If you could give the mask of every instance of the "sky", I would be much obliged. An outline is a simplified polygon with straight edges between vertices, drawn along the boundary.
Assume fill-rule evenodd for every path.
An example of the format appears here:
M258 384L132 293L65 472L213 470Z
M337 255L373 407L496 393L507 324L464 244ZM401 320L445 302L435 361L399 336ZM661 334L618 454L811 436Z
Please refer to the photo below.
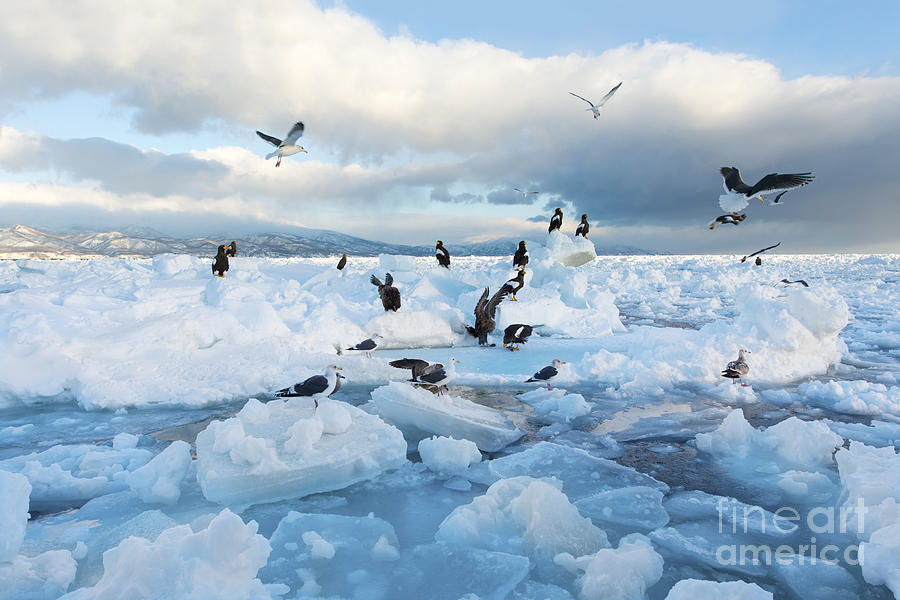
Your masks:
M900 0L717 2L618 1L393 1L137 2L41 1L0 4L0 227L21 224L58 231L74 228L106 230L139 224L176 236L290 232L302 227L328 229L375 240L414 244L474 242L513 237L539 239L555 206L565 210L564 232L572 233L582 212L590 215L592 238L602 246L629 246L671 253L746 253L782 240L784 252L900 252L900 238L889 215L898 214L900 135ZM740 226L706 227L719 213L722 166L736 166L750 184L770 172L814 172L814 182L785 196L781 207L751 203ZM296 120L305 122L304 153L285 158L280 168L264 158L271 148L254 134L256 129L281 138ZM569 91L596 100L621 81L623 85L595 119ZM540 190L527 198L513 189Z

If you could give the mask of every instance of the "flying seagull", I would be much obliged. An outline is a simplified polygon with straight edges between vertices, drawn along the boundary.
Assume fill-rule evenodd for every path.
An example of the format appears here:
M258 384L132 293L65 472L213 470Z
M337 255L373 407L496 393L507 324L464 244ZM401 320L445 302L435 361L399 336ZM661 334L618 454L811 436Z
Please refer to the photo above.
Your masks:
M519 350L518 345L526 342L528 337L532 334L533 330L532 326L523 324L510 324L504 331L503 346L508 348L512 351Z
M803 280L790 281L786 279L782 279L779 283L784 283L785 285L796 284L800 284L804 287L809 287L808 283Z
M558 359L554 359L551 366L546 366L539 371L533 374L534 375L525 382L546 382L548 391L551 389L550 380L558 375L558 369L560 364L566 364L565 362Z
M400 294L397 288L393 286L393 278L390 273L386 273L384 284L373 274L370 280L377 288L385 311L392 311L396 312L401 306L401 301Z
M622 84L621 82L615 86L605 95L601 99L596 105L589 100L576 94L569 92L572 95L588 103L590 108L584 109L593 112L594 119L599 119L599 110L616 92Z
M778 242L777 244L767 247L752 253L743 257L740 262L744 263L747 259L775 248L780 246L781 242Z
M377 348L378 342L384 338L378 334L374 334L373 336L347 349L348 350L352 350L365 351L367 357L371 357L371 352Z
M302 146L296 145L297 140L303 135L304 129L304 122L298 121L293 126L283 141L277 138L263 133L257 130L256 132L259 137L276 147L276 150L266 155L267 160L277 155L278 159L275 166L279 167L283 157L295 154L299 152L307 152Z
M752 186L748 185L742 180L738 169L734 167L721 167L720 172L723 178L723 185L727 194L719 196L719 204L723 210L730 212L738 212L747 206L749 199L755 197L765 204L764 195L778 194L772 204L778 203L782 193L794 188L803 186L811 182L815 178L810 172L791 174L769 173Z
M523 194L523 198L527 200L528 195L538 194L541 192L537 191L525 191L518 188L512 188L516 191L522 194Z
M330 365L325 370L325 375L315 375L308 378L304 381L278 391L275 394L276 397L312 397L315 403L315 407L318 408L318 400L329 396L340 388L340 379L344 377L336 372L343 369L335 365Z
M746 361L746 354L752 353L748 350L744 349L740 349L738 358L734 361L730 361L722 372L722 377L731 378L734 384L735 380L739 380L742 386L747 386L742 382L742 377L746 375L749 371L749 366Z

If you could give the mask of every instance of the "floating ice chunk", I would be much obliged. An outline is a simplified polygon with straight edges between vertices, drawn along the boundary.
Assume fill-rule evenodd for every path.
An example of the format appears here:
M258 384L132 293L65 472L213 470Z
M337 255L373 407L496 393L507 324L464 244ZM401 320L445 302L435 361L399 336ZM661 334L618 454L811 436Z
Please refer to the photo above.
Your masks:
M442 474L455 475L462 474L472 464L480 462L482 458L480 451L475 443L465 439L457 440L450 437L435 437L421 440L418 445L418 450L424 464L433 472Z
M900 446L900 423L895 423L873 419L868 425L861 423L846 423L828 420L824 420L833 431L844 438L858 441L871 446Z
M128 473L144 465L153 457L153 453L145 449L130 448L115 450L109 446L79 445L58 445L41 452L11 458L0 462L0 470L20 473L28 479L31 485L30 506L32 510L43 511L59 510L81 504L92 498L126 489Z
M860 554L865 558L861 562L864 580L874 585L885 585L889 588L896 598L900 598L900 565L897 558L900 553L900 514L893 524L881 528L872 533L868 542L863 542L860 546Z
M526 557L500 552L489 551L476 548L452 547L440 543L417 546L401 553L401 558L394 566L392 573L393 577L385 598L441 598L456 599L505 600L509 594L529 573L529 562Z
M815 590L815 600L844 600L848 598L858 598L862 596L859 582L838 562L843 559L842 548L831 553L826 552L823 558L821 547L814 563L809 554L783 558L773 562L776 577L781 584L801 598L809 595L811 590ZM863 563L869 559L867 554Z
M556 585L540 583L530 579L523 582L508 596L507 600L573 600L573 596L566 590Z
M664 526L669 522L669 516L662 504L663 494L659 489L637 486L611 490L578 500L575 504L581 514L591 518L594 523L599 523L605 528L613 527L636 528L648 531Z
M0 532L0 563L12 560L18 553L25 535L26 528L29 517L29 498L32 488L27 478L19 474L0 470Z
M540 480L529 477L515 477L500 480L489 487L484 495L476 498L469 504L457 508L440 524L434 540L456 546L464 546L522 554L531 557L544 581L559 577L552 558L563 551L580 557L609 546L605 533L580 514L578 510L560 490L560 482L553 480Z
M517 398L533 407L538 415L546 416L554 420L567 423L572 420L590 413L591 407L580 394L568 393L562 389L537 389L529 392L517 395Z
M377 388L371 393L372 401L367 407L390 423L396 425L411 439L420 439L430 435L445 436L473 441L482 451L493 452L499 450L517 440L524 435L499 411L447 393L436 395L424 389L416 388L406 383L392 382L388 385Z
M669 489L667 485L635 470L610 460L595 457L583 450L548 442L540 442L523 451L493 460L488 463L490 475L495 478L506 478L526 475L537 478L552 477L559 479L562 483L562 490L573 502L601 492L624 487L643 486L659 490L665 494Z
M575 558L571 554L561 553L555 559L556 563L574 573L582 572L574 582L581 600L600 598L612 600L628 600L644 598L647 589L654 585L662 576L664 561L645 536L635 533L621 539L618 548L604 548L591 555Z
M312 425L295 426L300 421L319 421L314 409L307 399L286 401L274 400L264 405L271 417L260 424L255 406L253 422L245 421L243 410L230 420L213 422L197 436L198 480L204 495L209 500L225 504L251 504L305 496L309 494L340 489L360 481L373 478L386 470L396 468L406 461L406 444L400 431L380 419L353 406L333 400L320 401L330 428L340 430L344 423L341 410L350 416L350 426L340 433L327 434L321 420L312 433L305 428ZM339 407L324 408L328 403L337 403ZM322 428L321 437L315 438L318 427Z
M692 579L686 579L678 582L671 588L665 600L696 600L706 598L715 598L719 600L772 600L774 595L755 584L742 581L733 581L721 582Z
M840 449L835 456L844 493L843 510L849 515L848 528L856 533L861 540L866 540L877 530L900 522L900 454L892 447L875 448L856 441L851 441L849 449Z
M128 537L116 547L106 551L103 557L104 573L96 585L76 590L64 596L65 600L117 600L124 597L135 597L143 594L142 590L153 590L154 597L182 598L214 598L221 600L269 599L271 595L257 577L258 570L265 565L270 552L269 542L258 533L255 520L245 524L240 517L224 508L203 530L194 533L189 525L180 525L164 531L153 541L138 537Z
M365 591L386 590L391 565L399 556L398 542L393 527L387 522L374 516L364 517L324 514L309 514L290 511L279 523L270 540L272 551L267 564L258 575L264 583L278 583L288 586L295 594L312 580L316 582L322 596L350 598L365 596ZM351 573L357 573L353 579L347 576Z
M58 598L68 590L76 575L77 565L69 550L52 550L33 557L17 556L8 562L0 562L0 597L4 600L48 600Z
M112 446L114 450L120 450L136 448L139 440L139 436L123 432L114 436Z
M887 386L880 383L872 383L860 380L856 381L845 381L833 380L828 382L814 381L801 384L798 389L798 395L805 403L833 409L841 413L867 415L880 415L887 414L900 416L900 386Z
M777 515L759 506L743 503L731 497L713 495L697 490L675 492L665 499L664 506L673 519L679 521L715 521L721 524L723 532L737 534L754 534L781 537L794 531L797 525L791 520L791 512Z
M715 570L733 571L740 574L759 577L766 575L768 568L766 561L772 561L773 548L768 545L759 544L757 538L734 533L730 530L719 531L716 521L682 524L674 527L665 527L652 531L649 536L665 555L677 557L679 561L695 561L706 565Z
M159 454L146 464L130 473L127 478L128 486L135 491L144 502L172 505L176 504L181 494L180 487L191 463L190 444L177 439Z
M826 424L818 421L810 422L791 417L761 431L752 427L746 420L741 409L735 409L728 415L720 426L712 432L696 434L696 442L699 450L721 456L728 456L742 458L755 451L765 451L785 465L800 466L811 468L828 468L833 464L832 459L833 452L843 444L843 439L831 431Z

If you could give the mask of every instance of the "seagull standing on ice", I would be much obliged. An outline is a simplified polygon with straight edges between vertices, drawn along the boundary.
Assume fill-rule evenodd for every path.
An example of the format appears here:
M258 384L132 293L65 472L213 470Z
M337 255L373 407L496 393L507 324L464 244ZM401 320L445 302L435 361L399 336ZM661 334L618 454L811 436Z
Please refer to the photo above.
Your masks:
M811 182L815 178L810 172L789 174L770 173L751 186L742 181L738 168L732 167L721 167L720 172L723 178L723 185L727 194L719 196L719 204L722 209L729 212L737 212L746 207L750 198L757 197L762 203L766 204L765 195L778 194L772 204L777 204L784 193L791 189L803 186Z
M350 350L365 351L367 357L371 358L371 352L377 348L379 341L383 339L383 335L375 334L373 336L347 349Z
M596 105L589 100L576 94L569 92L572 95L588 103L590 107L584 110L592 111L594 119L599 119L599 110L616 92L622 84L621 82L615 86L605 95L601 99Z
M275 392L275 397L312 397L315 403L315 407L318 408L318 400L326 398L335 392L340 388L340 379L344 377L336 372L343 369L335 365L330 365L325 370L325 375L315 375L302 382Z
M550 366L546 366L529 378L526 382L546 382L548 391L551 389L550 380L558 375L558 369L561 364L566 364L566 362L555 358Z
M744 349L740 349L738 358L735 360L728 363L726 367L722 372L722 377L731 378L734 384L735 380L739 380L742 386L747 386L742 382L742 377L746 375L749 371L749 366L746 361L746 354L752 353L748 350Z
M303 135L304 129L304 123L299 121L293 125L283 141L277 138L263 133L257 130L256 132L259 137L276 147L276 150L266 155L267 160L277 155L278 159L275 166L279 167L283 157L295 154L301 152L308 153L302 146L296 144L297 140Z

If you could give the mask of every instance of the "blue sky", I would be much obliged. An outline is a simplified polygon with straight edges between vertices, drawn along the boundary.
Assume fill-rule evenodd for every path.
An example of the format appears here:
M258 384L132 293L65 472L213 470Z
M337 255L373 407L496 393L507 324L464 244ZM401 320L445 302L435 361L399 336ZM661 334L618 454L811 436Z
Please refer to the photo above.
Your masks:
M26 10L0 7L0 86L0 225L116 227L138 222L178 235L235 232L288 231L297 226L333 229L364 237L423 244L435 237L465 241L539 234L543 226L528 218L551 213L553 205L590 213L596 234L610 243L679 252L729 252L734 245L768 242L768 235L794 237L793 251L900 251L900 241L879 215L898 200L890 159L900 148L900 46L895 40L900 22L900 1L844 2L526 2L287 2L182 5L166 0L150 8L134 2L106 12L87 2L38 2ZM750 181L772 171L814 171L818 180L788 196L792 202L768 212L757 207L740 229L709 233L704 224L718 214L719 166L735 164ZM262 159L269 148L252 131L258 128L280 137L296 118L306 121L308 154L289 157L278 171ZM620 80L625 83L596 122L567 91L597 99ZM537 202L518 203L512 186L542 190ZM846 199L852 195L858 204L849 212Z

